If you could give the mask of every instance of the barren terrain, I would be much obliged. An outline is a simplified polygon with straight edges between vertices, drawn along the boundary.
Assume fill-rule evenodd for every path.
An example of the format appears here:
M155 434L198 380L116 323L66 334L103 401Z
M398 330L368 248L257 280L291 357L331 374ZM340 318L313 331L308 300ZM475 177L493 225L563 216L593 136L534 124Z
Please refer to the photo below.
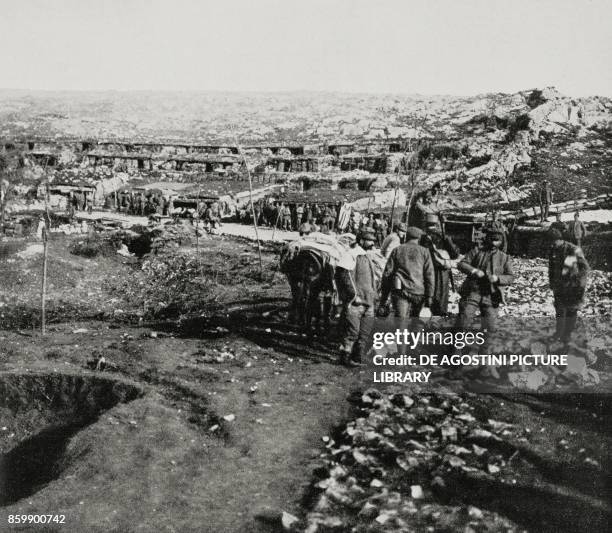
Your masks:
M1 356L2 424L3 518L10 513L65 513L67 523L57 531L277 531L283 511L301 519L290 527L318 524L319 530L395 531L398 524L454 530L467 524L484 531L516 530L537 523L537 530L572 531L590 521L591 529L603 531L611 513L605 502L610 478L610 428L608 396L589 395L563 410L560 397L494 396L465 395L461 398L414 395L414 401L428 409L416 411L409 404L382 404L366 399L358 372L335 364L335 344L322 339L311 342L286 323L287 284L276 270L276 252L271 248L264 249L265 279L259 279L256 250L251 242L213 236L142 264L111 252L89 259L69 253L73 237L50 242L50 325L44 339L36 328L41 254L14 255L2 261ZM456 404L443 426L457 427L461 440L442 453L435 434L444 410ZM474 473L451 482L458 473L444 470L447 461L456 468L473 443L488 451L475 455ZM389 460L386 441L399 443L398 423L416 426L418 432L399 448L408 462ZM438 477L446 479L447 493L435 489ZM423 497L411 498L412 484L423 488ZM599 367L602 378L607 378L609 362ZM15 531L40 531L40 526L21 527Z
M548 88L470 97L388 95L213 93L71 93L0 91L0 131L4 178L1 183L11 229L33 223L31 235L10 234L0 244L0 531L243 532L557 531L610 531L612 522L612 421L610 417L612 288L609 209L612 161L612 102L602 97L573 99ZM310 338L288 323L289 286L278 268L279 245L297 234L261 227L261 266L253 227L224 222L220 235L197 235L188 218L147 224L146 218L106 212L78 213L79 219L106 219L104 231L78 228L79 234L50 233L45 334L41 334L42 243L34 237L38 213L47 207L36 190L45 183L99 187L100 198L136 183L202 181L198 170L169 165L184 143L256 144L237 172L258 168L279 156L294 161L288 145L315 152L322 171L264 169L261 175L297 199L306 181L314 199L332 197L331 187L343 182L354 196L401 187L409 194L434 192L433 211L476 217L496 207L509 214L536 207L541 180L548 178L566 221L576 208L571 202L588 197L589 232L583 248L592 265L580 331L571 347L577 370L535 374L540 383L530 394L517 394L510 386L510 373L502 374L497 394L476 393L478 378L461 381L444 368L437 376L435 388L423 394L414 389L372 390L362 371L337 365L337 320L323 336ZM516 264L517 282L509 288L501 319L505 338L518 351L548 350L554 311L542 241L534 238ZM8 525L8 514L64 513L65 525ZM341 167L366 155L385 161L385 172ZM89 157L98 141L111 162L91 167ZM527 233L541 231L535 211L519 218ZM225 192L245 191L245 175L222 186ZM232 154L212 150L199 155L240 160L236 145ZM216 191L229 174L222 170L208 185ZM119 220L132 223L134 232L110 227ZM153 161L158 167L140 168L139 157ZM448 311L457 313L458 296L455 292ZM51 154L58 164L51 168L42 162ZM581 394L568 393L575 385L584 388Z

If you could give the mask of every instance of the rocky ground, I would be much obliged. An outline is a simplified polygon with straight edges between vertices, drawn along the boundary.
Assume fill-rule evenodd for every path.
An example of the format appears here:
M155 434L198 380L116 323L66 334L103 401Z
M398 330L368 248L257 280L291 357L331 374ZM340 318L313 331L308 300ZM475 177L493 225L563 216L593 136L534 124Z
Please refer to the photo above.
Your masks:
M608 396L597 394L570 396L555 392L540 395L451 393L452 381L441 379L436 390L421 395L408 389L381 392L370 389L358 372L335 365L335 343L322 338L310 341L286 323L287 284L276 268L276 251L272 245L263 247L263 278L259 273L257 248L249 241L215 236L166 245L163 253L139 261L96 243L99 255L81 256L83 235L52 239L49 258L49 327L44 338L37 330L41 264L40 248L29 247L1 262L0 377L2 423L0 434L4 487L1 513L65 513L64 531L373 531L440 530L493 531L549 531L604 530L609 519L610 431ZM545 282L541 261L519 260L519 280L509 306L518 306L528 298L527 317L550 312L550 300L538 285ZM602 318L610 291L610 274L596 271L586 310ZM609 340L602 336L592 347L598 362L588 361L605 383L609 373Z
M24 94L17 91L0 91L0 136L8 141L21 138L90 138L93 130L99 139L235 143L237 135L241 143L294 143L316 147L340 142L357 143L356 156L362 156L368 142L390 139L410 139L410 158L401 153L388 153L385 174L369 174L377 188L392 187L400 169L402 186L409 195L413 184L408 175L415 166L418 191L436 187L440 193L436 198L437 210L512 208L533 205L542 177L549 178L557 200L574 199L584 192L589 197L611 192L612 142L609 131L612 120L612 101L605 97L570 98L552 88L525 90L513 94L487 94L470 97L389 95L299 94L189 94L60 94ZM98 167L93 169L60 144L57 148L60 168L45 170L46 178L58 181L105 183L105 190L114 190L142 178L148 181L196 181L198 172L151 171ZM42 179L42 166L32 165L22 180L25 190ZM331 166L333 156L319 154L319 171L351 176ZM261 154L245 154L251 170L258 168L265 156Z
M247 237L251 229L226 225L227 236L198 236L186 227L63 236L52 233L49 250L46 335L40 333L41 244L12 240L0 260L0 530L11 530L5 518L10 513L65 513L64 531L356 532L365 531L608 531L612 520L611 497L610 351L611 273L593 270L579 336L571 348L576 370L566 375L519 367L499 376L497 394L476 393L445 371L438 375L433 390L373 390L362 374L336 365L335 327L326 338L309 339L287 322L288 286L277 268L277 244L268 241L260 252ZM399 136L416 139L417 189L436 188L435 207L445 210L486 210L492 207L533 205L541 178L549 177L557 200L610 192L610 99L596 97L573 99L548 89L467 98L309 94L295 95L170 95L31 94L0 93L1 137L86 137L95 130L100 137L232 142L235 131L243 142L333 142L343 138L361 142ZM509 290L501 342L527 352L554 349L546 341L553 313L544 260L517 258L517 283ZM139 176L77 167L63 170L70 179L105 180L122 186ZM21 201L44 173L35 167L23 184L13 183ZM378 187L393 185L394 175L372 175ZM508 387L516 380L530 385L522 395ZM400 185L412 191L407 167ZM14 531L41 531L40 526L20 526ZM451 296L451 311L457 311L457 295ZM272 231L262 230L262 238L272 241ZM389 158L401 167L402 153ZM586 394L569 393L578 384Z
M608 396L594 400L590 397L550 397L543 399L522 396L458 395L449 392L427 395L412 395L406 392L390 395L371 390L354 399L360 415L330 439L313 487L315 506L306 518L306 531L400 532L405 531L606 531L610 523L610 425Z

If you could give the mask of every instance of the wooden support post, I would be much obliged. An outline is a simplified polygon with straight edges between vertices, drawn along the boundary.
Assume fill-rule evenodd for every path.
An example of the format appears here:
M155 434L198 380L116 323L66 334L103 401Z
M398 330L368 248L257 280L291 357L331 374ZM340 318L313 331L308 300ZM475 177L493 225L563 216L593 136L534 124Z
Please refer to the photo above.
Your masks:
M236 135L234 135L238 153L242 157L247 174L249 182L249 197L251 205L253 220L254 230L257 243L259 263L260 269L260 278L263 279L263 263L262 256L261 243L259 238L258 229L253 198L253 194L252 179L250 171L247 164L246 158L242 152Z

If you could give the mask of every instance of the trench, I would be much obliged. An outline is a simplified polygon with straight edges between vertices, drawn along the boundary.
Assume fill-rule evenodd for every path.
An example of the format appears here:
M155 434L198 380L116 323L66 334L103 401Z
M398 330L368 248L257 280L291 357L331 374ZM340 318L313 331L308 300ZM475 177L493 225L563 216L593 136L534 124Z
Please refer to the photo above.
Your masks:
M101 414L118 404L130 402L143 395L143 391L139 386L126 381L91 375L36 373L21 374L2 372L0 376L0 413L2 421L2 430L0 437L0 506L10 505L35 493L60 476L68 461L66 450L71 438L80 431L96 421Z

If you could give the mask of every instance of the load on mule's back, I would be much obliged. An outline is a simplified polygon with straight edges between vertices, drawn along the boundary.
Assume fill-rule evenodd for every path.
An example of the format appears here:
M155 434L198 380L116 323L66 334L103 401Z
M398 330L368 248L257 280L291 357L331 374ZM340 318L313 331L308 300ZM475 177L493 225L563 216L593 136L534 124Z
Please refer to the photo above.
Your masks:
M287 244L281 252L280 269L286 274L291 288L292 298L289 319L305 327L309 334L314 330L320 331L322 325L328 332L331 316L331 312L334 304L351 302L355 298L356 292L354 273L357 255L367 253L357 245L355 235L347 234L337 237L316 232L304 236L300 239ZM380 281L385 259L380 255L379 261L373 261L376 279Z
M324 326L328 326L332 300L334 271L324 255L309 249L286 249L281 257L281 269L286 275L290 284L292 299L289 316L289 321L304 326L307 331L312 333L313 320L318 331L323 320Z
M289 317L290 321L304 326L308 333L312 333L313 319L317 330L321 329L321 322L327 329L329 325L334 288L335 267L339 258L338 243L334 237L316 232L289 243L281 250L280 268L287 276L291 289L292 299Z

